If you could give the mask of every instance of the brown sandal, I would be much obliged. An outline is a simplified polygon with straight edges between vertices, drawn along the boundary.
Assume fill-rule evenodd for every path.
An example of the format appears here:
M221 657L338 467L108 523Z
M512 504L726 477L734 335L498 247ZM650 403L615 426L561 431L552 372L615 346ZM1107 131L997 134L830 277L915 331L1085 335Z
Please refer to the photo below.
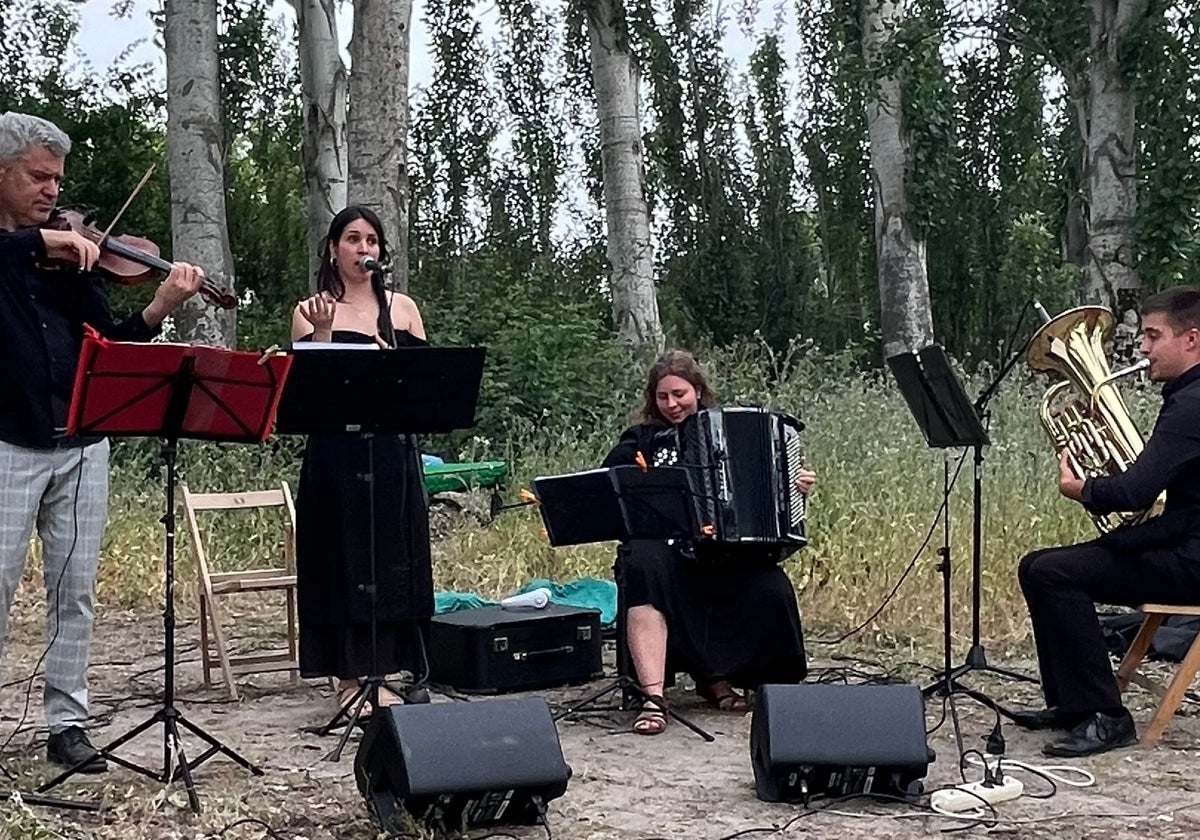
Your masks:
M348 716L352 715L353 711L349 705L360 688L359 686L347 686L340 689L338 693L338 698L339 710ZM363 698L361 709L359 716L359 720L365 720L371 716L374 711L369 699Z
M663 708L653 702L647 701L633 723L632 730L635 734L651 736L661 734L667 726L668 718ZM652 700L657 701L665 706L665 699L660 695L651 695Z
M746 714L752 709L752 702L745 696L739 693L726 681L722 680L707 686L697 686L696 693L711 706L722 711Z

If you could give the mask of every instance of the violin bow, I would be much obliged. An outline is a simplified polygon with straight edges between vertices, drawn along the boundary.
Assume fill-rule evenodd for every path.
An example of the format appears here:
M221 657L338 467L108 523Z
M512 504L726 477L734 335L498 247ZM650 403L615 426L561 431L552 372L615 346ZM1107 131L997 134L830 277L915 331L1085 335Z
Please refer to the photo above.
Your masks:
M152 175L156 168L156 164L152 164L131 192L120 209L103 232L101 241L108 238L112 230Z

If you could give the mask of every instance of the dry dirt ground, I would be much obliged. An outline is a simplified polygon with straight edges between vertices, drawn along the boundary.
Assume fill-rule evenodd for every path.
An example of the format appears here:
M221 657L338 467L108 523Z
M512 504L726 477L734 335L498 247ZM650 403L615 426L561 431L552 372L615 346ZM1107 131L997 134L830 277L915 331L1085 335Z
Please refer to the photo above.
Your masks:
M356 789L352 771L357 734L339 763L323 760L334 742L305 731L324 722L335 708L328 683L307 681L291 687L283 674L243 678L241 701L229 702L221 690L202 686L194 621L178 628L178 704L187 717L265 769L257 778L221 756L207 761L194 774L204 811L197 817L188 810L180 785L165 787L121 768L55 789L56 795L104 802L102 813L81 815L0 802L0 835L27 838L291 838L359 840L381 836ZM810 813L798 805L768 804L755 799L748 749L749 718L703 709L691 693L679 687L672 698L675 705L717 736L708 744L675 723L653 739L628 733L628 716L559 722L562 749L574 773L565 795L550 804L549 823L553 838L696 838L702 840L746 836L860 838L938 836L957 824L908 805L853 802ZM1074 764L1095 773L1095 786L1060 790L1047 801L1027 797L999 806L1000 822L989 831L1011 837L1200 837L1200 781L1197 777L1200 717L1176 717L1163 744L1154 750L1128 749ZM152 715L162 683L161 618L156 614L102 610L98 616L92 668L94 739L101 744ZM9 739L0 756L0 765L15 778L0 779L0 786L29 790L47 778L38 682L26 715L27 683L10 683L29 674L41 651L37 597L23 595L14 617L0 702L0 738ZM952 726L947 721L929 737L938 757L926 778L927 788L959 781ZM152 768L162 767L162 727L157 726L119 749L120 756ZM979 748L992 723L991 714L964 700L958 703L965 746ZM1038 762L1043 737L1005 726L1009 758ZM1015 684L972 680L975 686L1014 704L1034 701L1034 691ZM587 686L542 693L555 708L587 694ZM542 827L504 827L505 837L545 838ZM1134 690L1135 715L1141 723L1149 719L1149 697ZM933 699L926 706L927 727L937 724L943 704ZM1025 774L1031 792L1047 788ZM977 834L990 830L977 825L968 829ZM817 660L818 666L846 666Z

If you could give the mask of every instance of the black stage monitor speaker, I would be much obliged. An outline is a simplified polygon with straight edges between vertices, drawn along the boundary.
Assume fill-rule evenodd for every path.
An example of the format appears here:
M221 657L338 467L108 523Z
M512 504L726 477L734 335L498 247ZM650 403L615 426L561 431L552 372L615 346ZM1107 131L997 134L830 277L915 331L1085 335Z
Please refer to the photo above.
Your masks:
M557 731L547 702L535 698L389 706L373 713L355 758L355 774L358 787L385 830L398 831L401 810L428 826L445 831L459 831L479 825L538 823L547 802L564 794L570 773L563 757Z
M923 698L916 685L811 685L763 685L752 716L750 748L757 795L763 801L806 801L819 797L839 797L857 794L881 794L910 798L920 795L931 758L926 739Z

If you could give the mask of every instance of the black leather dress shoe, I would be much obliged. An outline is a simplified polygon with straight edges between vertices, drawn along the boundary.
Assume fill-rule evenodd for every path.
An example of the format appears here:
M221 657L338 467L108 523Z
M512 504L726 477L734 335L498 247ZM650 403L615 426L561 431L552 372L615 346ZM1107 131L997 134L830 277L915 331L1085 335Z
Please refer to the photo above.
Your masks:
M94 759L82 767L79 772L88 773L101 773L107 771L107 761L99 755L82 728L73 725L58 733L52 733L49 737L47 748L47 760L51 763L68 767L72 767L86 760L90 757Z
M1047 730L1071 730L1086 718L1086 714L1065 712L1055 707L1038 710L1019 710L1011 712L1010 717L1015 724L1025 729L1034 731Z
M1123 710L1119 715L1111 715L1097 712L1089 716L1064 737L1048 744L1043 749L1043 753L1049 756L1060 757L1082 757L1102 753L1113 749L1130 745L1136 742L1136 733L1133 719L1127 710Z

